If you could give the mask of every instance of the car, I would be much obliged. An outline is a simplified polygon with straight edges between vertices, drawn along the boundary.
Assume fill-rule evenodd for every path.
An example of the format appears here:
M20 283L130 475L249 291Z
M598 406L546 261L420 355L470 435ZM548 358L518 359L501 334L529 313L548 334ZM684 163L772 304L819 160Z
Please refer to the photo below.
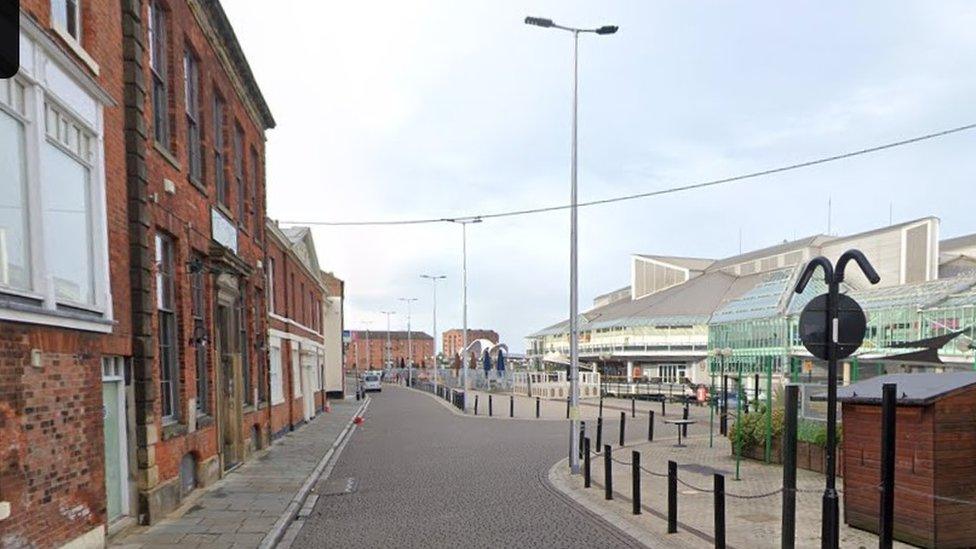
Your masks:
M362 375L361 383L364 392L382 392L382 373L377 371L378 372L367 372Z

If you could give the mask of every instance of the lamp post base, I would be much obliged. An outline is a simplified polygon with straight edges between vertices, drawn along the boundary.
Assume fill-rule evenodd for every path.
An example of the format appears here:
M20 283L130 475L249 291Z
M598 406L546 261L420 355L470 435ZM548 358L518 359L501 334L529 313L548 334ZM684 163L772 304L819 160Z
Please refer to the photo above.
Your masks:
M822 549L837 549L839 545L839 501L837 491L833 488L827 488L824 493L822 503L822 540L821 545Z

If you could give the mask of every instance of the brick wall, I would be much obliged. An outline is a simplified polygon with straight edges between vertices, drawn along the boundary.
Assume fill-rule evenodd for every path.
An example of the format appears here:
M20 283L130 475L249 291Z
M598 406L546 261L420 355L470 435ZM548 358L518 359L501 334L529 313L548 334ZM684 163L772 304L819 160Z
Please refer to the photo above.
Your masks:
M122 108L107 106L103 109L104 161L110 278L114 324L111 335L0 321L0 501L11 502L11 517L0 522L0 546L58 546L103 526L106 518L103 425L101 382L101 358L106 355L128 356L131 352L131 332L128 275L129 254ZM21 0L21 8L56 43L119 104L122 99L122 34L120 0L90 0L83 3L81 46L98 67L97 75L51 28L50 0ZM31 365L32 350L40 354L40 367Z

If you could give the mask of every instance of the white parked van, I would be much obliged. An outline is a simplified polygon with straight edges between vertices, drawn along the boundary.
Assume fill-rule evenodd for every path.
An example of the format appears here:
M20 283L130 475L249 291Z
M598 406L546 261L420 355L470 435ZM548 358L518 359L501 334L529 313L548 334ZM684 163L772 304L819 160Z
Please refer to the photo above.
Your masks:
M382 373L377 371L370 371L362 374L362 387L364 392L370 392L372 391L381 392L382 388L381 381Z

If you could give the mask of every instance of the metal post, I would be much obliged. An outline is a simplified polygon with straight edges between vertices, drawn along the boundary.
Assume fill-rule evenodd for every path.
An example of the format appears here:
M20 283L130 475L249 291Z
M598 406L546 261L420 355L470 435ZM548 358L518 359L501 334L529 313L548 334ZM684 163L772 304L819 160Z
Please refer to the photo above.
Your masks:
M717 401L715 398L715 394L714 373L710 377L710 388L708 405L709 407L709 448L713 448L714 430L714 414Z
M654 411L649 409L648 426L648 441L653 441L654 435Z
M510 395L510 418L514 418L514 396Z
M668 495L667 532L670 534L677 533L677 464L673 461L668 461Z
M760 379L760 374L755 372L754 377L754 401L758 407L758 405L760 398L760 389L759 385Z
M783 451L783 485L782 508L781 545L782 549L793 549L795 545L796 481L796 475L797 459L796 455L797 437L797 417L799 386L790 383L785 390L785 407Z
M640 463L640 453L637 451L632 451L632 469L631 473L632 477L632 514L637 515L641 514L641 486Z
M682 416L684 420L689 420L689 408L686 401ZM688 424L684 424L682 427L682 432L683 436L687 438L688 434Z
M416 301L418 298L400 298L400 301L404 301L407 306L407 329L408 355L407 359L408 371L408 386L413 386L413 365L412 342L411 313L411 302Z
M591 442L589 437L584 437L584 488L591 488Z
M713 474L714 522L714 546L718 549L724 549L726 546L725 509L725 479L723 474Z
M475 395L474 404L474 415L478 416L478 402L479 400L478 395Z
M434 389L436 392L438 384L437 341L438 337L437 328L437 281L446 278L446 275L426 275L421 275L422 278L428 279L432 282L433 298L433 310L432 314L433 320L433 354L432 358L433 372L433 383Z
M895 469L896 445L896 383L884 383L882 393L881 482L879 540L879 548L884 549L890 549L893 544L894 485Z
M661 413L662 417L666 416L666 400L662 392L661 396L662 400L661 401Z
M720 434L724 436L728 436L728 376L724 374L724 356L722 362L722 391L720 413Z
M596 439L596 443L597 447L600 447L602 442L603 420L602 416L597 418Z
M626 416L625 412L621 412L620 415L619 443L619 445L623 448L625 440L625 422Z
M835 323L838 316L839 282L832 275L829 281L826 304L827 315L825 315L825 333L828 334L827 349L828 374L826 458L826 486L822 501L822 525L821 546L825 549L837 549L839 545L839 513L838 496L835 485L836 481L836 429L837 351Z
M632 395L631 402L632 400L631 405L632 418L636 418L636 406L635 404L636 400Z
M489 417L493 417L493 397L490 393L488 396L488 405Z
M603 400L604 398L601 390L601 394L599 402L599 410L598 417L602 418L603 416Z
M584 451L583 442L583 438L585 438L586 433L585 426L585 422L581 421L580 424L580 429L579 433L580 437L579 450L579 455L582 459L583 449Z
M605 495L605 500L613 500L612 491L612 460L611 462L612 451L609 445L604 445L604 473Z
M772 442L772 374L773 362L769 359L766 370L766 399L765 436L765 450L764 457L767 464L771 462Z
M579 336L578 313L578 265L577 248L578 244L577 223L577 168L578 164L577 149L578 72L578 59L579 31L573 30L574 50L572 134L571 184L570 259L570 362L570 391L571 407L577 412L572 414L570 431L571 437L575 436L577 424L579 417L578 409L579 403L579 371L578 340ZM579 462L571 460L571 469L573 474L579 474Z
M735 442L736 448L736 473L735 480L740 481L740 473L742 442L742 433L741 414L743 403L743 394L741 382L741 363L740 363L738 375L737 388L737 410L735 427L736 429L736 438Z
M462 223L462 325L462 370L461 375L462 395L462 408L466 411L467 398L468 394L467 375L469 354L467 350L468 340L467 313L467 272L466 249L466 231L467 223Z
M538 419L540 416L540 398L536 396L535 407L535 417Z

